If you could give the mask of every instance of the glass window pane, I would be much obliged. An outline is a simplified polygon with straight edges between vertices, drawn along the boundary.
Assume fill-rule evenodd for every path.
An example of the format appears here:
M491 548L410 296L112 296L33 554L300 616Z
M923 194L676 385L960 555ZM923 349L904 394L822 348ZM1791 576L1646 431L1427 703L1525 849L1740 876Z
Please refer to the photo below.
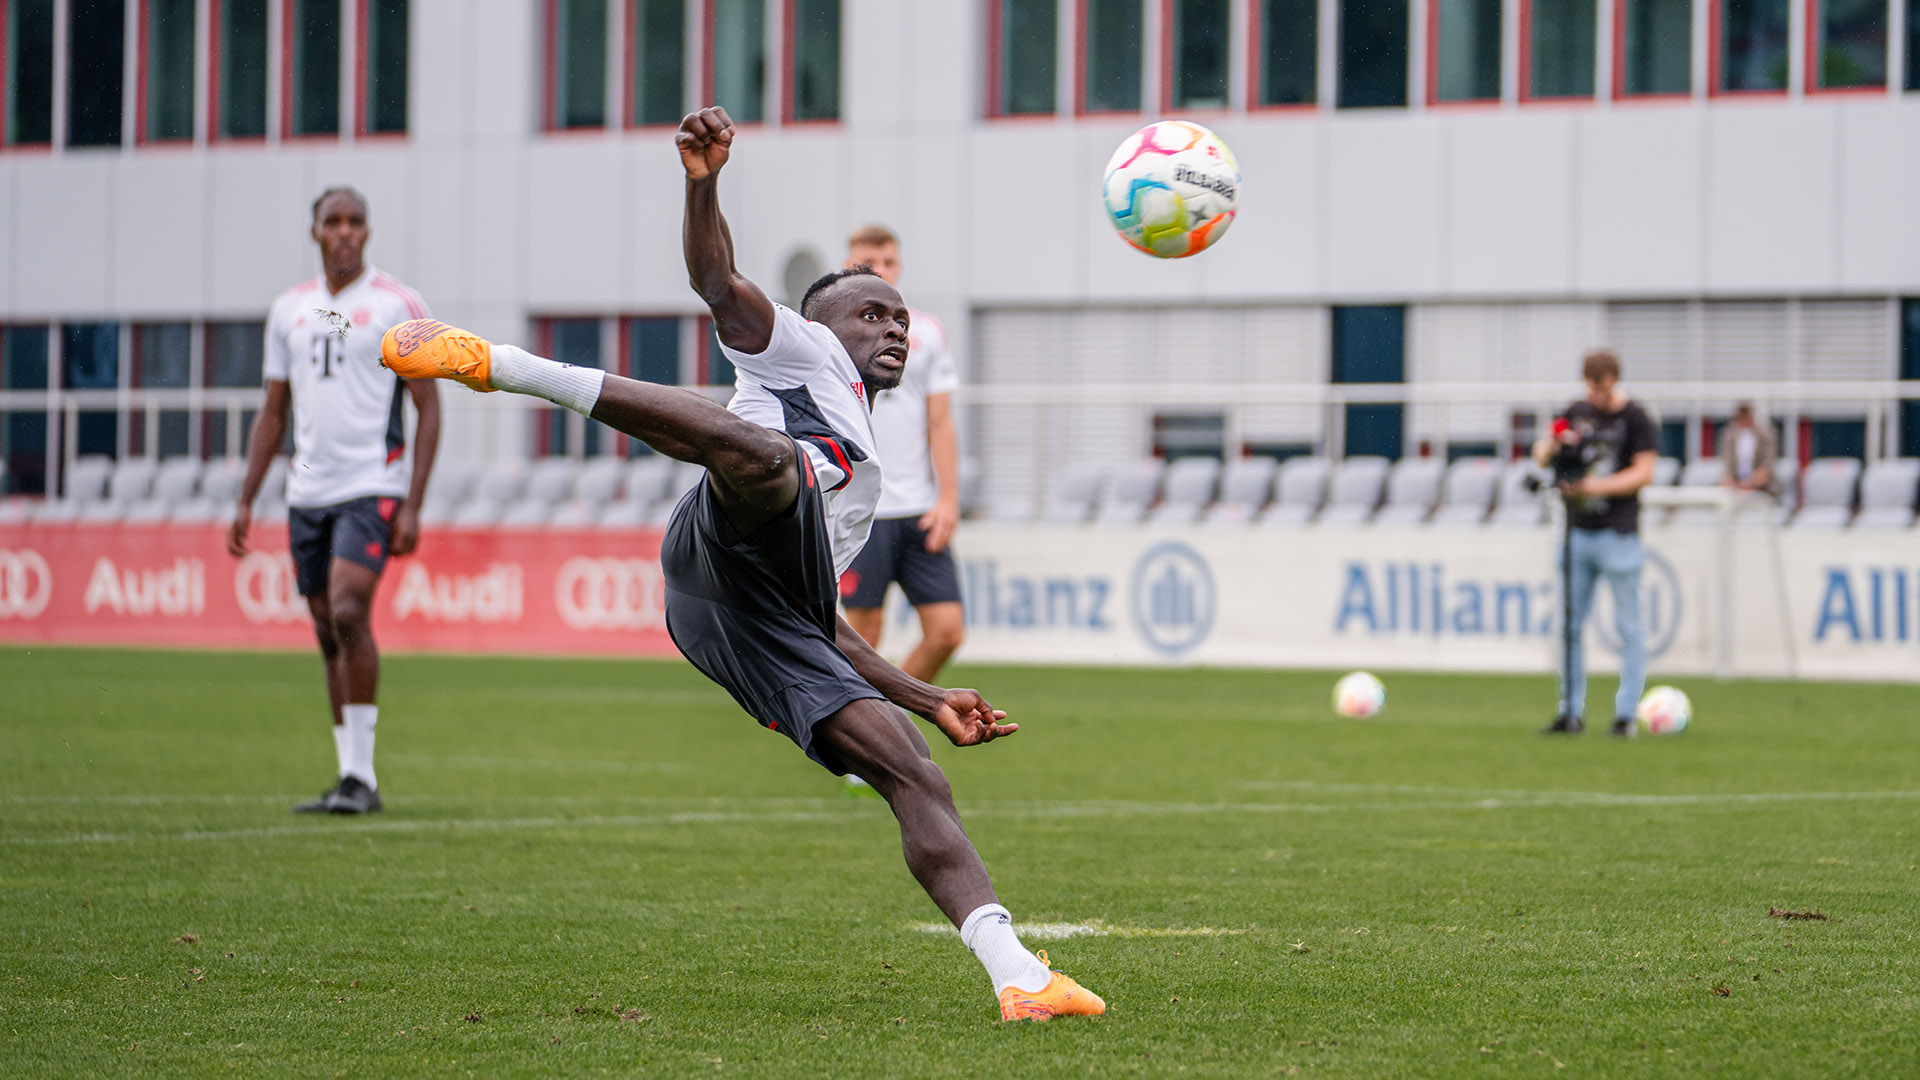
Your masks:
M1348 456L1375 455L1397 460L1402 456L1404 435L1404 406L1398 403L1366 404L1355 403L1345 406L1343 453Z
M833 120L839 118L840 24L840 0L791 0L794 29L793 118L797 120Z
M12 494L45 494L47 414L38 410L0 413L0 461L5 464L6 490ZM45 327L0 327L0 390L38 390L47 388L49 372L49 330Z
M634 99L630 105L632 122L645 125L677 124L684 113L685 57L685 0L633 0L635 7L632 22L636 36L632 51L637 68L632 81Z
M5 5L5 70L7 85L3 88L6 102L5 142L9 144L43 144L51 141L53 22L53 0L12 0Z
M1785 90L1788 77L1788 0L1723 0L1722 9L1719 89L1726 91Z
M1225 108L1228 103L1228 81L1229 5L1226 0L1175 0L1173 15L1173 105L1177 108Z
M186 388L190 382L190 323L171 323L144 324L134 327L133 358L138 386L145 388Z
M1044 114L1056 111L1057 8L1055 0L1002 0L1000 98L1002 115Z
M632 318L628 325L628 339L627 376L638 380L676 386L682 382L680 359L680 319L676 317Z
M1404 383L1405 357L1404 307L1396 305L1369 305L1365 306L1337 306L1332 309L1332 359L1331 382L1339 384L1354 383Z
M218 388L259 388L262 384L265 327L263 322L216 322L207 324L206 376L203 385Z
M557 4L555 95L556 110L555 125L560 128L599 127L605 124L606 30L606 0L553 0Z
M408 90L409 0L368 0L366 11L368 25L365 30L366 48L365 124L369 133L404 133L408 128Z
M1118 111L1138 111L1140 107L1141 58L1143 10L1141 0L1082 0L1083 6L1086 70L1082 73L1084 106L1087 112Z
M291 9L292 29L292 78L291 135L337 134L339 130L340 9L337 0L293 0Z
M1821 0L1818 6L1818 86L1825 88L1839 87L1884 86L1886 78L1888 8L1885 0Z
M144 89L146 122L143 138L154 141L191 139L193 135L193 112L195 45L195 0L146 0L145 56L146 74Z
M1311 104L1317 100L1317 0L1263 0L1261 27L1262 38L1259 105Z
M707 355L705 385L714 386L729 386L735 384L736 376L734 365L721 348L710 319L703 319L702 323L707 333Z
M122 101L125 25L125 0L69 0L68 144L74 146L118 145L122 139Z
M1906 26L1907 30L1906 51L1906 67L1904 87L1907 91L1920 90L1920 0L1906 0ZM1916 432L1915 438L1920 440L1920 432Z
M601 366L601 321L594 318L550 319L547 325L552 359L577 366L597 368ZM569 420L573 413L563 408L542 409L536 423L544 425L547 453L551 456L565 456L573 451L568 434L576 426ZM580 428L585 438L581 451L590 455L598 451L601 424L589 423Z
M264 137L266 129L267 0L216 0L219 4L218 45L218 136L225 138Z
M1434 0L1439 4L1436 87L1436 101L1498 100L1500 93L1502 20L1500 0Z
M62 387L70 389L88 389L113 388L118 385L118 323L82 323L62 326Z
M1596 16L1594 0L1532 0L1529 72L1529 98L1589 97L1595 92Z
M713 32L709 48L714 102L722 106L736 122L758 122L764 120L766 36L765 27L765 0L712 0Z
M1380 107L1404 107L1407 103L1408 0L1340 0L1337 106L1343 108Z
M1685 94L1691 91L1691 58L1692 0L1617 0L1624 4L1624 94Z

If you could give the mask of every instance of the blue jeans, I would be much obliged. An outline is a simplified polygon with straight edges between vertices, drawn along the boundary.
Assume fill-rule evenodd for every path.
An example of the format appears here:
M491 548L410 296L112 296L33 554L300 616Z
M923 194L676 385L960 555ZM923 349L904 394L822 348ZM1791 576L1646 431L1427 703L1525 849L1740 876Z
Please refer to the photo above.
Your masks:
M1562 715L1584 716L1587 685L1581 632L1592 609L1596 586L1603 576L1612 590L1621 655L1620 683L1615 700L1615 717L1632 716L1644 689L1647 665L1646 638L1640 600L1640 584L1647 553L1638 534L1601 530L1571 529L1570 538L1571 611L1566 614L1572 635L1571 646L1562 641L1561 654L1560 711Z

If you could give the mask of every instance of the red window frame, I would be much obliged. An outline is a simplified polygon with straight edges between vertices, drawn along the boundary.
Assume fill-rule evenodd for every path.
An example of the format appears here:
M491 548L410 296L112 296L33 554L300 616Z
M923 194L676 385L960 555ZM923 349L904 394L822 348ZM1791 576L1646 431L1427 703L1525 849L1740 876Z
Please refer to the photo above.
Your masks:
M698 58L700 69L701 100L704 105L714 103L714 79L713 48L717 14L715 0L700 0L701 54ZM749 130L764 126L767 111L764 98L765 88L763 83L762 119L749 121L733 118L736 127Z
M794 115L794 91L796 79L797 17L797 0L780 0L782 27L782 46L780 119L782 126L813 127L828 127L840 125L842 118L838 116L830 119L797 119ZM845 69L843 51L839 65L841 72ZM844 45L844 21L841 29ZM841 12L843 19L845 12L844 4ZM840 107L844 111L844 96Z
M1518 38L1516 52L1517 100L1522 104L1548 104L1566 107L1592 107L1598 99L1598 88L1584 95L1537 95L1532 92L1531 77L1533 0L1516 0L1518 7Z
M1173 111L1174 28L1173 21L1175 0L1160 0L1161 16L1159 37L1160 63L1159 111L1164 115ZM1183 115L1203 117L1226 115L1233 111L1232 86L1230 72L1224 86L1227 100L1221 107L1204 109L1182 108ZM1233 50L1234 22L1230 6L1226 22L1227 40L1225 54L1229 56ZM1260 8L1260 0L1251 0L1249 7Z
M1886 95L1899 78L1889 61L1885 77L1879 85L1825 87L1820 85L1818 72L1819 46L1821 39L1820 19L1822 0L1805 0L1803 24L1803 93L1807 95ZM1892 31L1891 8L1886 8L1889 15L1886 26L1888 42L1882 47L1890 61Z
M346 126L351 118L343 116L339 120L340 128L332 133L292 134L294 63L294 0L280 0L281 6L280 120L279 141L283 143L305 143L341 140L346 133ZM355 112L359 111L361 105L356 101ZM361 97L356 88L355 99Z
M695 366L692 386L703 388L709 385L710 367L710 354L715 332L712 317L704 314L695 316Z
M1627 5L1634 0L1613 0L1611 100L1618 102L1653 102L1687 100L1693 97L1691 86L1686 92L1645 92L1631 93L1625 90ZM1710 0L1711 8L1708 19L1710 32L1718 30L1714 18L1717 13L1721 0ZM1689 42L1689 79L1691 85L1691 42ZM1714 46L1709 45L1711 67L1711 56Z
M400 131L378 132L370 131L368 127L369 89L367 80L370 63L369 38L369 0L355 0L355 21L353 73L353 129L356 140L403 140L410 134L412 121L410 100L406 128ZM411 54L413 36L410 28L408 36L409 50ZM410 3L407 16L411 20L413 7ZM412 70L409 55L409 76Z
M7 141L5 137L5 118L11 105L9 94L10 74L7 64L8 49L7 26L9 22L9 13L10 0L0 0L0 153L14 152L31 153L51 153L53 131L50 126L48 140L44 142L18 143ZM58 93L60 88L54 87L53 92Z
M1724 59L1722 54L1723 26L1725 0L1708 0L1709 5L1708 24L1708 50L1707 97L1714 98L1782 97L1789 93L1790 85L1774 89L1758 89L1726 90L1721 87L1722 66ZM1788 49L1792 49L1790 34Z
M1247 6L1249 21L1245 29L1247 40L1247 84L1245 88L1244 109L1250 114L1314 110L1321 107L1318 82L1319 76L1319 48L1321 29L1317 6L1314 30L1315 66L1315 101L1308 103L1276 104L1263 104L1260 100L1261 83L1265 70L1266 57L1264 46L1265 14L1268 0L1248 0Z
M1428 0L1426 7L1426 36L1425 107L1432 109L1482 109L1501 105L1502 95L1498 93L1489 98L1475 98L1441 101L1438 97L1438 58L1440 31L1440 6L1448 0ZM1504 32L1500 46L1501 81L1504 81L1504 65L1507 59L1504 49ZM1510 2L1525 2L1525 0L1499 0L1503 4ZM1523 29L1528 28L1527 21L1522 19ZM1504 28L1504 14L1501 22Z
M1071 0L1074 10L1074 117L1112 117L1145 116L1146 102L1143 86L1140 103L1135 109L1091 110L1087 107L1086 92L1088 40L1087 25L1089 0ZM1144 38L1145 22L1142 18L1142 50L1148 46ZM1163 63L1170 68L1171 61L1163 49ZM1163 22L1162 36L1166 37L1171 31ZM1164 87L1167 80L1163 77L1163 97L1167 92ZM1141 8L1144 17L1146 4L1142 3Z

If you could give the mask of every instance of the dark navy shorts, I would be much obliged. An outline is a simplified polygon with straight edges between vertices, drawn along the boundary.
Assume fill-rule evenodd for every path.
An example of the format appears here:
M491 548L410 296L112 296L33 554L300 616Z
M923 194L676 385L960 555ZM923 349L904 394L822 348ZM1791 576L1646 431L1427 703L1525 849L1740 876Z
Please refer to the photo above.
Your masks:
M289 515L289 541L299 594L306 596L323 595L328 589L331 562L335 557L351 561L381 573L388 558L391 520L402 500L387 496L370 496L319 508L291 508Z
M856 700L885 697L859 676L835 643L837 620L834 564L823 513L823 498L805 455L801 453L802 483L794 508L745 537L737 535L707 481L700 482L679 501L668 524L661 548L667 630L678 648L702 673L728 691L749 716L792 739L810 758L839 775L846 770L822 757L814 748L814 726Z
M958 574L950 546L935 554L926 550L926 532L918 526L917 516L874 520L868 542L840 580L841 600L849 609L869 609L882 607L888 586L897 581L912 606L936 603L960 603L962 598Z

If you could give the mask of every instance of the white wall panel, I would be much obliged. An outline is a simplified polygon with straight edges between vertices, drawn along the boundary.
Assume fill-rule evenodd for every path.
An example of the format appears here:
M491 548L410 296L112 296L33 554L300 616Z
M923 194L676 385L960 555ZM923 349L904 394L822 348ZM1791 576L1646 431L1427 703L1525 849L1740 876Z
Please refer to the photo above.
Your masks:
M634 234L629 198L630 168L618 145L597 137L589 139L562 138L542 142L528 155L529 180L524 211L528 238L526 298L531 308L544 313L599 312L618 309L628 300L628 247Z
M1227 236L1197 259L1203 275L1204 295L1210 299L1308 298L1319 292L1323 275L1321 263L1321 180L1325 165L1324 130L1320 125L1286 121L1238 120L1219 124L1217 130L1233 151L1242 171L1241 207Z
M232 149L209 155L210 184L206 193L212 257L207 274L206 313L262 319L274 296L320 271L318 255L310 234L310 203L317 191L309 190L307 163L301 157L265 154L253 149Z
M1068 130L1047 122L983 126L972 136L973 150L969 164L969 205L977 256L972 262L970 290L979 303L1077 296L1085 284L1081 263L1091 223L1100 223L1098 201L1060 171L1058 160L1073 161L1076 170L1086 168L1087 152L1075 149Z
M111 311L109 284L113 279L112 253L114 157L110 154L85 153L58 157L21 158L16 165L16 231L9 243L18 254L15 309L17 313L96 315Z
M464 116L446 126L451 132L471 131L476 139L489 143L523 140L528 132L540 129L544 104L544 0L437 0L437 5L461 8L471 44L469 50L443 56L439 75L467 97Z
M511 261L520 229L500 227L485 233L473 229L477 178L465 175L470 156L461 150L424 148L410 155L416 179L411 188L410 229L412 249L409 260L411 277L400 275L424 297L433 313L451 322L453 310L468 308L473 299L476 250L486 250L488 262ZM387 213L376 210L384 221Z
M206 292L208 250L205 158L195 154L168 152L143 161L121 158L113 171L112 307L130 313L190 311L200 306Z
M1428 119L1403 114L1358 117L1342 116L1331 123L1328 167L1326 289L1332 296L1355 299L1432 295L1440 290L1444 168L1441 127Z
M1706 214L1708 246L1706 287L1715 292L1804 289L1824 291L1837 285L1836 126L1835 106L1788 109L1721 108L1709 111L1706 127L1708 154Z
M0 249L0 317L18 310L13 288L20 269L16 264L25 258L24 246L11 238ZM6 238L18 237L22 210L16 197L15 170L11 161L0 160L0 224L4 225Z
M1491 113L1461 113L1449 117L1447 229L1445 236L1447 290L1455 294L1564 295L1571 289L1573 226L1575 118L1567 112L1552 111L1514 116Z
M1702 125L1697 109L1613 109L1581 117L1575 181L1578 185L1575 251L1576 265L1575 290L1581 293L1638 295L1693 292L1703 283L1703 176Z
M1865 102L1850 104L1840 115L1838 229L1841 289L1908 290L1920 285L1920 213L1915 210L1914 196L1920 180L1920 113L1910 102L1896 105Z
M368 199L370 237L365 257L385 271L411 284L416 278L417 259L418 207L414 182L415 158L410 150L388 143L370 143L333 151L316 151L307 157L305 198L296 206L288 207L285 214L292 222L310 222L311 201L324 189L345 184L361 191ZM465 188L464 176L437 179L425 199L445 198L451 188Z

